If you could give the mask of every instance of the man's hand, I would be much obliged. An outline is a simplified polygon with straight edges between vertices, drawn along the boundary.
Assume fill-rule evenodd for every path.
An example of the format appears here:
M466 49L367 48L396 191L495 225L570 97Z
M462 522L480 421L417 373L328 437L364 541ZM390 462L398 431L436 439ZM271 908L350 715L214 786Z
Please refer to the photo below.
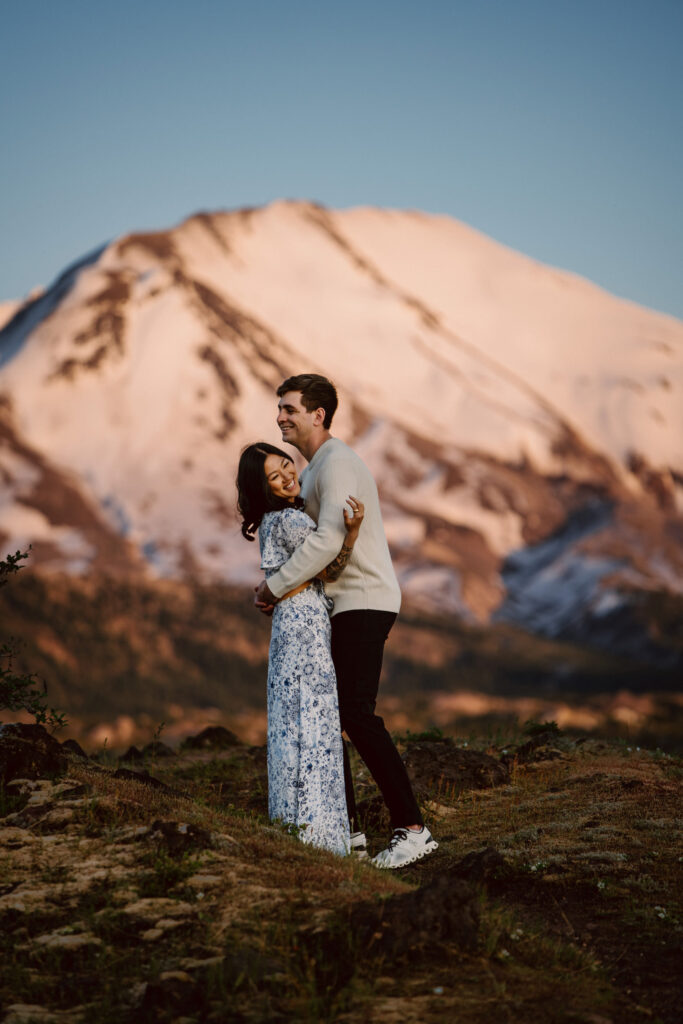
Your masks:
M264 579L254 588L255 592L254 604L256 608L264 614L269 616L273 614L274 608L277 600L268 587L266 579Z

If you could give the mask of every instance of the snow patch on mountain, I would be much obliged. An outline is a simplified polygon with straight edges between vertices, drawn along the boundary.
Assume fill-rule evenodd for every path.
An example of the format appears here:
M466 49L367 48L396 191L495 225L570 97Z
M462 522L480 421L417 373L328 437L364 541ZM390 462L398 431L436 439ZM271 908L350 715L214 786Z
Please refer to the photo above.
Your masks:
M259 438L281 445L275 421L275 387L289 374L311 370L335 379L342 399L333 430L368 462L378 481L390 542L406 597L427 606L486 621L494 612L548 630L563 630L580 605L597 619L627 584L674 589L683 578L683 555L677 541L683 497L683 324L618 299L580 278L531 261L449 218L374 209L330 211L314 204L277 202L262 209L195 215L170 231L124 236L67 269L52 287L18 308L0 333L0 469L0 539L7 547L38 536L50 566L61 551L66 568L124 565L129 570L248 583L258 577L258 550L239 534L233 481L241 447ZM561 532L593 502L618 511L580 540ZM61 492L66 513L48 495ZM84 540L76 553L71 530Z
M364 252L395 286L418 298L431 310L452 340L452 347L473 345L489 366L522 383L563 416L595 449L607 453L622 467L630 450L642 452L656 465L683 465L683 330L680 321L613 296L584 279L530 260L448 217L395 214L364 208L331 214L353 246Z

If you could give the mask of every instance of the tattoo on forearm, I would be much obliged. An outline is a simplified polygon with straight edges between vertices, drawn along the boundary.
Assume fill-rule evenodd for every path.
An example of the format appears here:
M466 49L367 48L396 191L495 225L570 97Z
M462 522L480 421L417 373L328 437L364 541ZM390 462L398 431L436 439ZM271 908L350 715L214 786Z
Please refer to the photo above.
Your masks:
M337 580L346 567L351 556L352 549L345 544L343 544L337 557L325 568L321 574L321 578L325 581L329 582L333 582Z

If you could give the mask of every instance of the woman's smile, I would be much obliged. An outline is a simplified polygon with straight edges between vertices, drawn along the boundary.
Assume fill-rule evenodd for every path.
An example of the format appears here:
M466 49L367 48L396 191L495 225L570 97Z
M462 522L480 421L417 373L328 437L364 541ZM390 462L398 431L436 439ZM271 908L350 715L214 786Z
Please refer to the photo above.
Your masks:
M295 467L291 460L270 453L264 460L264 472L271 491L277 496L292 501L300 494L300 488Z

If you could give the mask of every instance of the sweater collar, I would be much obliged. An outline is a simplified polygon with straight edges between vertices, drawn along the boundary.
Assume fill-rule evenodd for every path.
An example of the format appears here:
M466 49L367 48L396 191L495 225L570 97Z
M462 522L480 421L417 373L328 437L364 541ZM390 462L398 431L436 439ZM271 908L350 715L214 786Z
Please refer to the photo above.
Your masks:
M313 467L324 458L325 453L329 452L331 447L336 443L338 439L334 437L331 437L326 440L317 450L307 465L308 470Z

